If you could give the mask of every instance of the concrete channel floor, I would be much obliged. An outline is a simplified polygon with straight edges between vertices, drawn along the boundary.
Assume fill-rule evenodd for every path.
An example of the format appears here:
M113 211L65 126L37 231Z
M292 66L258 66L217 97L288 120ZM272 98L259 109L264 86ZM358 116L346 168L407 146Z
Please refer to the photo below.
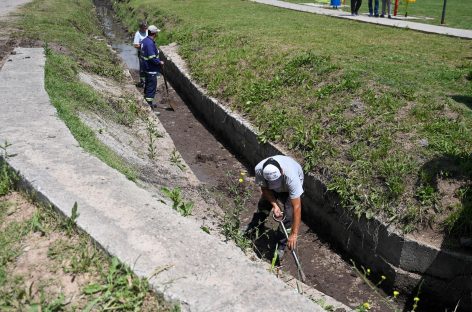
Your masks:
M375 24L385 26L409 29L426 33L444 35L467 39L472 39L472 30L454 28L427 24L399 19L395 17L391 19L370 17L365 15L353 16L348 12L338 10L322 8L308 5L292 3L275 0L251 0L251 1L262 4L270 5L282 8L304 12L336 17L362 22Z
M87 232L107 251L132 267L139 276L150 277L156 269L169 268L150 279L151 284L168 299L180 302L184 311L324 311L321 307L301 295L266 270L263 265L251 262L239 249L203 232L195 221L181 216L170 207L160 202L149 193L83 150L57 115L44 88L44 74L45 58L43 49L33 48L16 48L5 63L0 73L0 142L8 141L13 144L7 152L17 155L7 161L38 194L68 216L76 201L80 215L77 221L78 226ZM26 92L17 93L26 80L29 84Z

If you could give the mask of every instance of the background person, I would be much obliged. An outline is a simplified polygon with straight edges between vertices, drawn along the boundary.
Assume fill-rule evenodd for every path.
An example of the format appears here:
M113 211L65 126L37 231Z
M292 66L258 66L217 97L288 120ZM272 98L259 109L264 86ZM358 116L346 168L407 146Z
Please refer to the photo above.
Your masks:
M159 30L156 26L152 25L148 29L148 36L142 40L141 45L141 57L143 61L143 67L145 75L145 79L144 96L146 103L152 108L157 108L157 105L153 104L153 101L156 93L157 87L157 79L159 75L164 62L160 60L159 56L160 52L155 43Z
M351 0L351 15L355 16L359 15L358 12L361 6L362 2L362 0Z
M285 215L284 224L289 234L288 241L279 226L280 236L278 248L277 252L280 260L282 258L286 245L291 250L296 248L299 229L301 221L301 197L303 193L303 186L304 176L302 168L295 160L290 157L281 155L278 155L264 159L255 166L255 183L261 187L262 196L259 201L257 210L247 228L246 233L249 233L255 229L263 227L264 222L271 210L278 219ZM283 207L283 215L281 209Z
M379 7L379 0L374 0L374 6L372 5L373 0L368 0L369 14L370 17L374 16L375 17L379 17L378 11Z
M387 5L388 13L388 18L391 18L391 0L382 0L382 14L379 16L382 18L384 18L386 13L386 11L385 9Z
M139 64L139 82L135 85L138 87L144 87L145 79L145 74L143 68L141 56L141 43L143 39L147 37L147 22L145 21L141 21L139 25L139 29L135 34L133 42L133 46L137 49L137 53Z

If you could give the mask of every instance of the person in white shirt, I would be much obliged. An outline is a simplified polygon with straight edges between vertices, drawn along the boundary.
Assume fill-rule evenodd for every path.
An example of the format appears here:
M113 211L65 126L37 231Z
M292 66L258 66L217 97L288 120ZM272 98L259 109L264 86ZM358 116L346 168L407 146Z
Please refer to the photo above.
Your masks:
M277 253L280 261L284 253L285 248L287 245L291 251L296 247L298 234L301 221L301 197L304 192L303 188L304 174L301 165L289 156L277 155L265 159L258 163L255 168L255 183L261 187L262 196L258 204L258 209L247 227L246 234L250 234L256 228L260 229L271 210L276 218L285 217L284 224L289 234L288 240L280 233L281 238L279 240Z
M145 38L146 38L148 34L147 30L148 26L146 21L141 21L139 25L139 29L135 34L133 42L133 46L137 49L137 53L139 62L139 77L140 81L136 84L139 87L144 87L145 81L145 75L142 64L143 60L141 58L141 41Z

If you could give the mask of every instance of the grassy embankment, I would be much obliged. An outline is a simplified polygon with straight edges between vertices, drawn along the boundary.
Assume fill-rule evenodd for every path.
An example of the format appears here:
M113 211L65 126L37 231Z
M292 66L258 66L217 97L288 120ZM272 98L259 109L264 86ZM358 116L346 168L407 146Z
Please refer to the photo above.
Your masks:
M246 1L208 0L195 2L163 0L158 2L147 0L130 0L115 3L119 13L130 29L135 29L138 19L146 18L165 30L162 37L180 44L180 53L187 61L193 76L208 92L242 113L259 128L261 141L281 142L303 160L305 170L315 173L329 188L339 194L343 205L358 216L378 217L408 231L429 223L444 225L447 231L460 235L472 233L472 206L470 202L470 190L472 138L471 134L472 118L472 42L463 40L347 21L275 8Z
M407 9L406 1L400 0L399 3L397 16L404 16L407 11L408 16L423 17L427 17L430 19L426 19L412 20L418 22L436 25L440 25L444 0L418 0L414 3L409 3ZM444 26L467 29L472 29L472 2L460 0L447 0L445 23ZM323 1L311 0L283 0L287 2L300 3L314 3L321 2L330 4L330 0ZM364 0L361 7L360 12L364 13L368 13L368 1ZM350 11L350 0L346 0L345 3L348 7L342 9L345 11ZM379 0L379 14L381 14L382 0ZM393 16L395 0L392 0L392 16Z
M136 178L136 174L133 169L127 166L120 157L99 141L92 130L83 123L78 116L80 111L91 111L116 120L125 124L131 124L138 114L134 103L128 99L124 99L119 103L112 106L89 86L79 81L78 76L78 71L86 71L119 81L123 78L123 72L116 55L112 53L106 45L91 1L85 0L74 1L60 0L37 0L26 5L22 11L19 26L22 30L22 38L37 40L44 42L47 56L45 87L53 104L73 135L84 149L99 158L110 166L120 171L132 180Z
M80 215L80 206L74 210L70 219L65 219L54 213L50 207L39 207L29 201L27 195L12 191L16 177L0 161L0 311L103 311L108 310L131 311L180 311L179 307L170 305L151 291L146 279L136 277L129 268L121 263L115 258L111 259L91 241L87 235L77 230L74 222ZM2 150L1 156L5 158L6 152Z

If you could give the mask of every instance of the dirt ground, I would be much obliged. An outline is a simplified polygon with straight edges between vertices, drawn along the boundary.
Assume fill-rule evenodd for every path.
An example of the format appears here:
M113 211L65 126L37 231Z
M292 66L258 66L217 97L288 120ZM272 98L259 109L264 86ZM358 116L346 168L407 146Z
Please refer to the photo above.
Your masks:
M11 263L7 266L7 276L11 277L7 280L7 284L2 286L8 291L15 291L16 287L18 291L27 290L24 300L19 300L18 304L30 304L41 301L40 297L44 295L47 299L56 297L61 293L65 296L65 301L76 306L83 306L87 303L82 295L82 287L98 279L96 275L86 273L77 275L66 273L62 268L62 263L50 256L50 251L51 247L59 242L66 240L75 240L78 238L68 238L64 233L58 232L53 232L46 234L32 231L21 240L21 248L19 256ZM23 195L15 192L4 197L0 198L0 202L8 203L8 207L7 216L4 221L0 230L4 230L6 226L10 225L14 222L21 223L26 222L32 218L38 208L33 204L25 199ZM17 307L21 310L21 305Z
M120 266L113 266L105 253L92 243L89 237L69 226L49 208L37 207L22 193L12 192L0 198L0 242L5 248L0 251L0 305L1 311L84 311L102 311L106 304L116 306L106 296L116 297L121 295L120 300L135 300L132 292L121 291L122 287L116 281L126 279L127 285L136 285L137 277L120 270ZM170 306L152 292L145 286L140 292L140 311L170 311ZM85 290L92 285L105 285L110 293L104 294L102 290L91 292ZM115 271L110 281L112 265Z

